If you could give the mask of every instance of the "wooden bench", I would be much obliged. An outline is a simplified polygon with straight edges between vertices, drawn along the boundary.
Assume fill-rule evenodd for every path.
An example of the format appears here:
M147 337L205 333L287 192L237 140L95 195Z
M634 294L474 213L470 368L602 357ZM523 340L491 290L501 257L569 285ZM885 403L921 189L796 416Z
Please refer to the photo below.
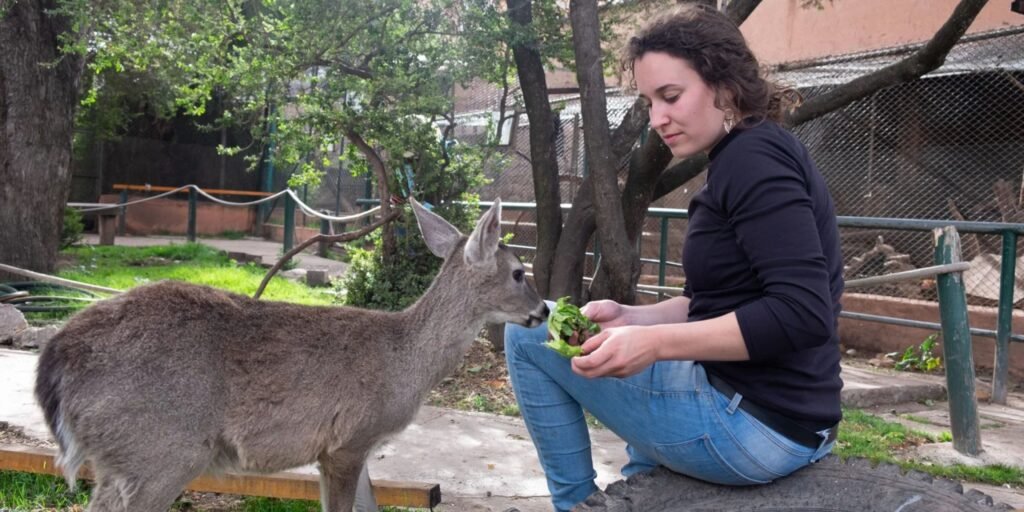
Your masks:
M186 488L193 491L269 497L287 499L320 500L318 475L289 472L249 475L229 474L203 475L192 481ZM393 481L374 479L371 484L379 506L433 509L441 503L440 484L402 481ZM61 475L53 460L55 453L52 449L0 443L0 469L40 474ZM91 472L86 465L79 474L79 478L92 479Z
M106 203L90 203L70 202L66 205L71 208L82 209L90 209L108 207L105 209L85 212L97 215L97 228L99 236L99 245L114 245L120 207Z

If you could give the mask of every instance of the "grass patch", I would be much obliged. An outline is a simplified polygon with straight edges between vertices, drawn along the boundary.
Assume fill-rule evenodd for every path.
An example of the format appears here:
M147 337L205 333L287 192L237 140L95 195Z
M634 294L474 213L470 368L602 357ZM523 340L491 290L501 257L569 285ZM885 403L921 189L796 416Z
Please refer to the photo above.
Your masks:
M61 478L49 475L42 475L10 471L0 471L0 509L20 511L51 509L65 510L77 505L83 506L88 500L89 487L86 482L80 481L74 492L70 491L65 481Z
M934 423L928 419L911 414L904 414L900 416L905 419L919 424L928 425L933 425Z
M869 459L874 462L894 462L893 454L901 452L911 447L935 441L929 434L909 429L902 424L890 422L856 409L843 409L844 418L841 424L834 452L843 457L855 456Z
M902 460L897 457L911 447L927 443L951 441L951 436L946 432L936 436L910 429L899 423L888 422L880 418L855 409L843 409L844 418L840 426L839 436L833 452L841 457L861 457L876 463L893 463L905 469L916 469L938 477L997 485L1008 484L1015 487L1024 486L1024 470L1000 465L973 467L958 464L945 466L929 464L914 460Z
M75 264L60 271L59 275L65 278L118 289L126 290L139 285L169 279L210 286L248 296L253 296L267 270L255 265L236 266L223 252L197 243L187 243L162 246L141 247L94 246L73 248L61 253L74 258ZM332 294L275 276L268 285L263 295L264 299L316 305L332 304Z
M91 486L91 482L79 480L75 491L70 491L62 478L55 476L0 470L0 510L22 512L45 510L82 510L87 505ZM239 512L318 512L322 509L317 501L279 499L259 497L244 497L238 506L230 509ZM172 511L207 510L202 501L196 502L186 501L177 501L171 508ZM381 512L410 512L422 510L392 507L382 507ZM222 511L223 507L219 503L211 509Z

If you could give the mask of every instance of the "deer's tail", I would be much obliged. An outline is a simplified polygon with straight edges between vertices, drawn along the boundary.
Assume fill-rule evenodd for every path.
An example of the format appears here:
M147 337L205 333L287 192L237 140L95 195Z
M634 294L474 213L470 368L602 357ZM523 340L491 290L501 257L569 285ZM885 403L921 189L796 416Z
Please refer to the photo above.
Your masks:
M59 339L55 337L44 349L38 363L35 396L43 411L46 421L58 444L59 448L56 464L61 467L70 488L74 489L78 472L85 458L80 446L75 440L62 405L65 364L57 347Z

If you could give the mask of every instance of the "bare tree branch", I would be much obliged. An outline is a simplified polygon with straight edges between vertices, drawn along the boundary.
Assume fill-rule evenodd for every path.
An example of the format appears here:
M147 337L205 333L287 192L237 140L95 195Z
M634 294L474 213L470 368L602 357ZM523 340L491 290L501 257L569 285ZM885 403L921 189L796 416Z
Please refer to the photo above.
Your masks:
M762 0L732 0L726 5L724 13L738 25L742 24L756 8L760 4Z
M389 215L378 220L358 230L334 235L319 234L308 239L295 247L282 256L273 267L269 269L258 288L254 294L254 299L259 299L270 280L290 259L303 250L313 244L321 241L325 241L330 243L350 241L364 236L385 224L398 218L400 211L393 211Z
M939 67L943 64L948 53L964 34L988 0L961 0L951 15L929 42L912 55L898 62L870 74L863 76L818 96L811 98L789 115L786 120L787 125L796 126L841 108L884 88L914 80Z

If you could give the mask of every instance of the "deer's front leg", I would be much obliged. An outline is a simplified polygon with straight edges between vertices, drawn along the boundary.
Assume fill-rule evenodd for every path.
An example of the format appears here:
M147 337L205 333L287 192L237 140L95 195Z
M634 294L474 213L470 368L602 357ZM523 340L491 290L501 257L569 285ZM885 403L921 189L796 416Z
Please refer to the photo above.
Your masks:
M370 482L364 455L357 455L339 452L320 457L320 480L321 502L323 512L348 512L354 510L358 512L377 512L377 506Z

